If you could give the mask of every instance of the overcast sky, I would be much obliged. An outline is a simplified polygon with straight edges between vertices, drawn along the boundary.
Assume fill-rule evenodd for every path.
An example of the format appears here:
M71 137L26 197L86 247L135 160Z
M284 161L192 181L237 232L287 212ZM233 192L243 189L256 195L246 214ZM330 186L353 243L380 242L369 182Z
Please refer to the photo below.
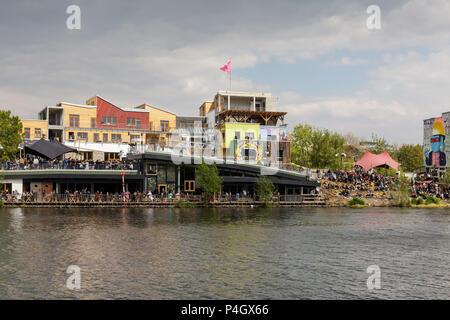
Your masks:
M368 138L374 133L394 143L422 143L422 120L450 110L450 1L443 0L379 1L298 1L211 1L141 1L91 0L17 1L3 0L0 5L0 108L7 109L24 118L36 118L41 108L63 101L80 103L97 94L127 108L145 103L161 107L183 115L197 115L201 102L212 99L215 93L228 87L227 75L218 69L231 57L232 63L232 90L269 92L279 96L279 110L288 112L287 121L291 127L302 122ZM70 30L66 28L67 7L73 4L81 7L81 30ZM367 6L377 4L381 10L381 30L369 30L366 25Z

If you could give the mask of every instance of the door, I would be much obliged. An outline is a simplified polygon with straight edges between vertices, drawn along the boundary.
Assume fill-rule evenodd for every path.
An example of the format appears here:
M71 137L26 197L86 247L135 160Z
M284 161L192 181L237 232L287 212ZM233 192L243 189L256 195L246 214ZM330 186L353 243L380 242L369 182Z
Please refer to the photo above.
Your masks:
M161 194L166 194L167 192L167 184L158 184L158 193Z

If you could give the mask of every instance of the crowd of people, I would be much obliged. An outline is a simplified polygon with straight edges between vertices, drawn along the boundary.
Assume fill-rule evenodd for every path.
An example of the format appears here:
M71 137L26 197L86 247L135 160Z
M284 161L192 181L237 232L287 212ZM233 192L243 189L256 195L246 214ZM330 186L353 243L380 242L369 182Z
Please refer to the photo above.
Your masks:
M324 172L319 172L318 175L322 183L322 188L327 189L341 189L340 195L349 197L352 191L359 193L355 196L362 196L362 192L366 193L366 197L373 196L373 191L378 191L385 192L391 189L393 182L393 177L387 176L379 175L372 171L368 173L361 171L328 170Z
M120 161L116 160L104 161L62 159L48 160L42 159L38 157L30 157L17 159L13 161L7 161L3 163L0 162L0 169L9 170L20 170L53 169L64 169L105 170L137 170L137 163L134 161Z
M411 197L416 198L421 197L425 199L432 196L442 199L449 199L450 197L449 192L450 194L449 185L440 185L436 183L424 181L417 181L411 185Z

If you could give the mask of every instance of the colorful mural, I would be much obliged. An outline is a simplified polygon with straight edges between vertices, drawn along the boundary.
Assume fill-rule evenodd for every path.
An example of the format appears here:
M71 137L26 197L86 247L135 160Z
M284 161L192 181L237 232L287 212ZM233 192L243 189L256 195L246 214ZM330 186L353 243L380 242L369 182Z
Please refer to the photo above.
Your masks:
M279 141L284 142L289 140L288 130L284 127L268 126L261 126L260 129L260 140L263 141L269 141L268 137L269 137L273 140L270 141Z
M280 140L281 142L285 142L289 141L289 134L286 128L280 128Z
M30 146L34 144L36 142L40 140L38 139L24 139L23 141L25 146Z
M258 141L251 141L253 140L243 141L242 140L237 143L237 146L235 150L235 156L237 161L240 162L247 162L251 164L261 164L262 154L262 150L259 145Z
M448 159L450 155L450 134L449 129L450 113L447 113L440 117L429 119L424 121L424 166L448 166Z
M260 129L260 140L263 141L279 141L280 137L280 129L279 127L271 126L261 126Z

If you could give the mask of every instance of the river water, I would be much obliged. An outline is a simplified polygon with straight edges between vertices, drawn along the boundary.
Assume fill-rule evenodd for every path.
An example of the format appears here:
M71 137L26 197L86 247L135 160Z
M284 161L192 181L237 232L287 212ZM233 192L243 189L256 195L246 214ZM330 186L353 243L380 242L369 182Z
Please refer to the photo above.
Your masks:
M327 208L225 209L81 208L11 208L0 210L0 298L5 299L261 299L450 299L450 213L444 209L404 209L382 208L366 209ZM65 284L71 275L66 272L70 264L80 267L80 290L69 290ZM367 284L367 267L377 265L380 271L381 288L369 290Z

